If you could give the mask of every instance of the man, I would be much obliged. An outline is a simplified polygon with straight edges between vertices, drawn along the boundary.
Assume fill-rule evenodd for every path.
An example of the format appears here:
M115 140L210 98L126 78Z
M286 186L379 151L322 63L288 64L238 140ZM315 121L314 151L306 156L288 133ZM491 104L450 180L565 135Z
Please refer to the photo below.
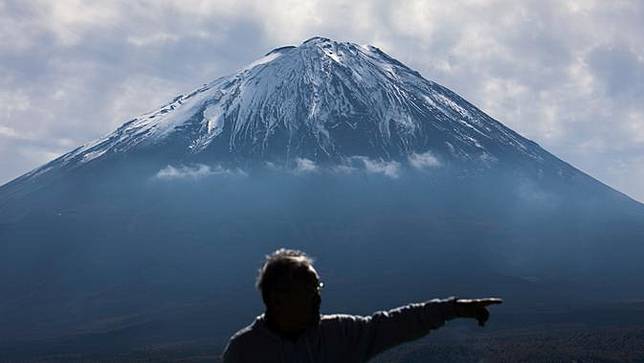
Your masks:
M419 338L440 327L448 320L459 317L476 319L482 327L490 316L486 306L501 303L501 299L494 298L466 300L452 298L444 300L435 299L422 303L408 305L387 311L379 312L367 317L348 315L320 315L320 291L322 284L310 258L305 253L295 250L280 249L268 256L259 271L257 286L261 293L266 309L252 324L236 333L230 340L223 355L224 363L271 362L364 362L385 350L405 342Z

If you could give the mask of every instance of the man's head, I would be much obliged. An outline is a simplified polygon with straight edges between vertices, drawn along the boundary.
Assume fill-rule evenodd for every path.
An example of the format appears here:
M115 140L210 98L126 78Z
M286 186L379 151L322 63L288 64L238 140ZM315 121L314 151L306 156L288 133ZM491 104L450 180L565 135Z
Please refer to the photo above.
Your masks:
M290 333L295 333L303 330L307 327L317 323L320 317L319 307L321 302L320 291L321 285L318 274L314 268L312 259L303 252L295 250L280 249L267 256L266 260L258 272L257 287L261 292L267 313L280 330Z

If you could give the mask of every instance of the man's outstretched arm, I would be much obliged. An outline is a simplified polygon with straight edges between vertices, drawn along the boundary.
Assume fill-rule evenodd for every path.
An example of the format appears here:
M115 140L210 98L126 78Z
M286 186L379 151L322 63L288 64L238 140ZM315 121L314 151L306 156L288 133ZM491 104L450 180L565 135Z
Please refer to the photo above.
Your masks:
M476 319L482 327L489 318L488 305L503 303L501 299L496 298L476 299L462 299L450 298L442 300L436 299L421 303L410 304L387 311L381 311L367 317L356 316L347 318L344 322L344 333L346 337L346 342L350 344L352 353L356 354L356 361L365 361L386 350L405 342L417 339L429 333L431 329L436 329L444 325L446 321L459 317Z

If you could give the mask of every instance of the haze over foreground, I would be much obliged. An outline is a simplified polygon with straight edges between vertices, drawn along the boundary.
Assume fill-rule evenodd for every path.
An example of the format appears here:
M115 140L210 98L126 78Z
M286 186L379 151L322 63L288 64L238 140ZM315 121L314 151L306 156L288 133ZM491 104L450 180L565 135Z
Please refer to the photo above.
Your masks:
M0 359L57 359L61 357L164 358L206 357L220 351L228 336L261 312L260 299L252 284L263 255L278 247L300 248L316 257L326 286L322 312L368 313L400 304L442 296L498 295L507 299L502 312L492 318L504 329L534 327L545 321L564 324L582 310L588 317L603 310L606 329L644 323L632 317L644 295L644 206L590 177L495 120L448 89L425 78L377 48L314 37L295 47L279 47L234 74L209 82L154 111L129 120L111 134L76 149L0 188L0 297ZM423 346L404 359L425 361L437 354ZM637 357L637 349L617 348ZM499 345L493 338L485 347Z

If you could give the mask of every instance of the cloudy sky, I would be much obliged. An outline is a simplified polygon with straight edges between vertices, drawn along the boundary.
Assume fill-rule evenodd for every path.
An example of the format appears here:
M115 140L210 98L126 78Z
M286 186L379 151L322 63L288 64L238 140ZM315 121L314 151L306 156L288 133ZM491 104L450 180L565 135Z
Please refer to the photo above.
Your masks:
M534 141L561 158L611 186L644 202L644 1L545 1L479 1L228 1L174 0L127 1L77 0L0 0L0 185L84 143L108 133L130 117L152 110L177 95L239 68L278 46L299 44L310 36L321 35L340 41L374 45L431 79L452 89L496 119Z

